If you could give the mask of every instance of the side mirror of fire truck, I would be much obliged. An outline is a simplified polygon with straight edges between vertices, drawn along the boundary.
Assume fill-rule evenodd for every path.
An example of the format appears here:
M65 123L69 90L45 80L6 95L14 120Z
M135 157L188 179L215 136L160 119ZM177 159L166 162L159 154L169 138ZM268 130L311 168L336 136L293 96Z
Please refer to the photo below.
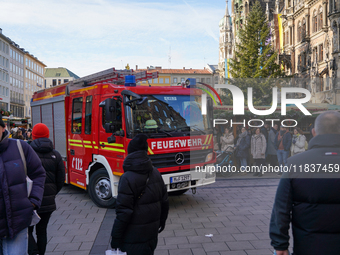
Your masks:
M99 106L104 108L105 110L105 126L104 124L105 132L108 133L113 133L115 129L115 125L113 124L116 119L116 100L111 98L107 98L99 104Z

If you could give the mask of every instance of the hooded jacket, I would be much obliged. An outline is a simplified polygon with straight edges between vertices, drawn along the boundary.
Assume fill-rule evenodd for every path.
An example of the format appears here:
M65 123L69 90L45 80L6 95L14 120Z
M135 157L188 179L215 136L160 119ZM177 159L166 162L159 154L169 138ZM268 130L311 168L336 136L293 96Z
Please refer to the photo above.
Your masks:
M39 157L46 172L45 187L41 206L37 213L54 212L52 211L56 210L55 197L60 190L63 186L65 179L65 169L62 158L58 151L53 149L53 145L50 139L46 138L39 138L34 140L30 144Z
M339 175L340 155L340 135L336 134L317 135L309 142L309 150L288 158L288 167L292 166L296 166L296 171L283 174L278 187L273 208L270 224L270 234L272 246L277 250L286 250L289 245L289 224L292 223L293 236L294 240L294 255L318 255L323 254L332 255L336 255L340 254L340 183ZM300 164L304 169L300 172Z
M149 241L157 241L158 235L158 230L160 226L164 226L167 218L169 208L167 191L163 180L158 170L154 168L145 150L140 150L129 154L126 158L123 165L124 173L121 177L119 182L117 199L116 204L116 217L111 234L113 242L119 243L118 247L125 251L136 251L134 247L138 247L139 251L143 250ZM142 254L132 252L128 254Z
M25 141L21 141L20 140L26 161L27 175L33 182L32 192L28 198L27 189L26 177L23 163L17 145L17 141L14 139L9 139L9 133L6 129L0 142L0 238L4 238L7 237L11 239L21 231L29 226L32 218L32 214L34 207L32 203L38 208L40 207L44 189L45 175L45 171L42 166L41 161L32 148Z

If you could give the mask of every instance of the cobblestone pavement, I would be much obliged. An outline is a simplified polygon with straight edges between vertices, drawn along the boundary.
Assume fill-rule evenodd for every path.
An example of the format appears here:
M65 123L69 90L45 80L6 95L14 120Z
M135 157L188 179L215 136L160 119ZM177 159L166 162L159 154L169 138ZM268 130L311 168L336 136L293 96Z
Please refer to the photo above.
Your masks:
M170 211L165 230L159 235L158 246L154 255L199 255L203 254L216 255L270 255L274 253L270 245L268 230L271 211L276 190L279 180L276 176L272 175L259 178L253 178L249 176L236 176L232 179L218 178L215 184L197 189L197 193L193 194L189 191L183 195L170 197ZM108 248L110 233L115 216L115 210L99 208L94 205L85 191L71 186L65 186L57 197L57 210L52 215L48 229L48 237L47 254L60 255L103 255Z

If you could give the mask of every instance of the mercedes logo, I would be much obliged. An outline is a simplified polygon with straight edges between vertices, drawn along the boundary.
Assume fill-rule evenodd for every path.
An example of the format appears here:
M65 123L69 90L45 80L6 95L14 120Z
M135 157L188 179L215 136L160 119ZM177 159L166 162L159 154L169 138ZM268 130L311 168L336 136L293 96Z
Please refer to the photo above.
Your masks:
M184 157L183 153L177 153L175 156L175 162L180 165L181 164L184 162Z

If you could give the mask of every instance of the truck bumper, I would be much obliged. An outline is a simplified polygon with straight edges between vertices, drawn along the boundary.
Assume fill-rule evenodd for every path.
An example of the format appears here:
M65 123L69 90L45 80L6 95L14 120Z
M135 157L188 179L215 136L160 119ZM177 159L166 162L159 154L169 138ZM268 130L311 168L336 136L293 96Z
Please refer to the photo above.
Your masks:
M216 180L216 174L214 170L209 169L210 166L213 166L213 164L209 164L202 168L197 169L193 169L177 173L162 174L163 179L168 191L169 192L186 189L194 188L214 183Z

